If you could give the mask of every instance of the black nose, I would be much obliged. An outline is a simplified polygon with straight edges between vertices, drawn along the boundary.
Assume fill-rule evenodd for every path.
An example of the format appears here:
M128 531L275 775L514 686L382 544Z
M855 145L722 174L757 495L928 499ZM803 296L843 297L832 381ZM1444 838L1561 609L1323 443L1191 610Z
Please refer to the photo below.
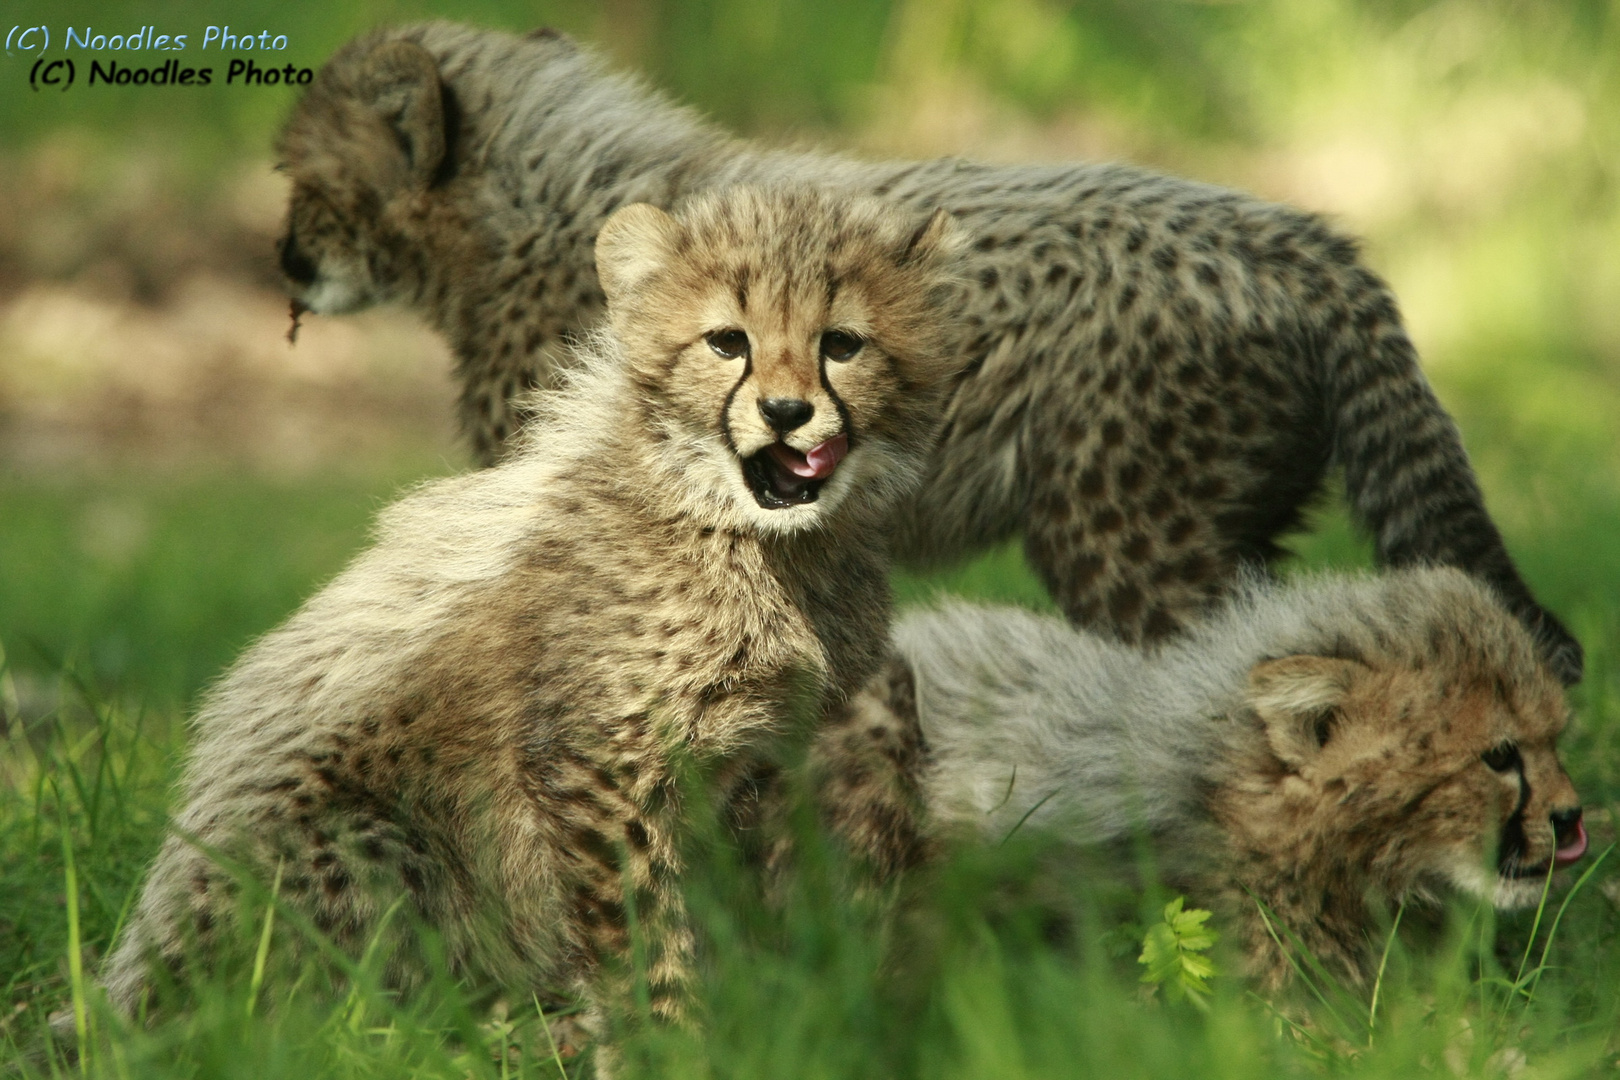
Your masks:
M759 400L758 406L760 413L768 425L779 434L785 434L801 426L810 420L814 412L813 404L801 399L777 398Z
M1582 809L1578 807L1573 809L1555 812L1549 815L1555 831L1556 842L1561 848L1574 842L1578 835L1578 831L1582 818Z
M290 228L288 234L279 243L279 261L282 270L289 280L301 286L308 286L314 282L318 273L317 267L297 246L294 233Z

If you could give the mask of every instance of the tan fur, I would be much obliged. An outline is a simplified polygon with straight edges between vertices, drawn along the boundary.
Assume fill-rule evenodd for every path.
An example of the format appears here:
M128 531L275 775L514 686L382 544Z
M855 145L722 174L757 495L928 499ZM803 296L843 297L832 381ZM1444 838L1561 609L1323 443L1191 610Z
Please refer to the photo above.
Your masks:
M1322 578L1291 586L1256 585L1152 658L1049 619L1022 612L962 606L904 617L895 632L900 666L881 672L818 738L815 755L840 805L879 807L858 818L829 814L854 848L881 870L904 866L945 836L962 832L999 840L1020 823L1089 843L1152 835L1162 872L1237 932L1254 974L1271 986L1286 981L1290 968L1259 914L1258 899L1319 959L1352 981L1366 977L1376 925L1371 905L1428 898L1450 885L1511 908L1535 902L1556 848L1577 848L1580 805L1555 749L1567 712L1562 690L1525 631L1488 592L1455 570L1429 569L1360 580ZM881 748L908 745L916 749L897 757Z
M182 810L102 977L115 1003L133 1011L156 963L180 964L192 944L206 954L235 914L232 875L204 851L217 851L266 882L281 868L281 897L352 956L377 932L391 903L439 932L456 975L520 992L583 988L597 1001L622 1002L628 956L626 880L633 883L656 1015L679 1018L691 947L679 896L685 805L679 774L687 761L738 815L829 705L852 693L881 663L890 609L881 523L918 475L934 434L947 364L936 329L950 239L943 219L923 221L879 205L805 193L733 190L670 215L635 205L607 223L600 244L611 319L523 447L498 469L428 484L382 514L377 543L283 625L252 646L210 694L199 715ZM772 440L756 402L790 387L813 393L816 415L782 439L803 449L842 432L850 449L814 500L767 510L743 476L744 460ZM388 938L390 982L408 988L423 974L407 933ZM843 362L820 355L829 328L858 333L864 345ZM745 333L749 354L727 359L710 346L717 332Z
M696 191L785 179L880 196L919 213L946 208L969 241L958 257L963 279L945 329L966 371L952 389L943 436L915 502L895 520L897 556L917 565L951 560L1021 534L1030 563L1069 619L1134 643L1162 641L1230 588L1244 565L1272 561L1330 468L1342 468L1352 513L1386 564L1455 564L1489 582L1535 634L1563 679L1580 679L1581 647L1523 584L1488 513L1455 427L1427 385L1389 289L1360 262L1355 244L1315 216L1238 193L1122 165L991 166L962 161L864 162L829 154L773 152L732 138L599 64L559 34L522 38L439 23L383 30L348 43L323 69L290 119L279 147L293 184L281 261L298 302L326 314L384 301L404 303L445 334L456 352L463 424L481 460L494 460L518 427L530 389L554 383L564 342L599 319L604 297L590 260L591 241L609 213L632 201L670 206Z

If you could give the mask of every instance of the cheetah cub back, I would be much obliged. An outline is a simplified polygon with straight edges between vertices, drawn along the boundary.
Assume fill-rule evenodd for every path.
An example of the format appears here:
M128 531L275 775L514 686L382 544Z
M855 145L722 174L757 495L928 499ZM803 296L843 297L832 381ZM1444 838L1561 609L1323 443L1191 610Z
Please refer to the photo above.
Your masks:
M525 994L575 988L599 1003L617 1001L629 946L627 910L640 917L655 1014L679 1019L691 948L679 892L684 814L677 759L696 763L724 800L757 791L827 707L857 690L885 654L890 605L881 522L917 479L933 439L949 364L937 336L951 239L947 220L793 190L738 190L704 197L673 214L632 204L604 225L597 253L611 318L512 459L496 469L427 484L383 513L377 542L282 626L255 643L211 691L201 709L180 812L103 977L114 1003L133 1013L160 965L173 969L222 951L236 922L238 884L226 864L280 883L280 897L351 956L386 927L422 923L436 930L459 977ZM424 976L410 935L388 930L389 981L407 990Z
M1251 583L1226 607L1153 656L1023 610L957 606L906 616L895 629L897 659L818 738L818 756L828 765L833 820L853 845L889 868L913 861L919 846L961 832L997 840L1016 828L1042 828L1087 844L1148 835L1167 881L1220 913L1246 948L1252 973L1275 986L1291 969L1257 910L1257 898L1322 961L1354 981L1368 975L1368 942L1377 937L1372 902L1431 898L1449 886L1511 909L1536 902L1549 871L1580 859L1587 846L1580 805L1555 749L1568 713L1562 689L1526 630L1487 589L1455 569L1430 568L1359 579L1323 577L1289 585Z

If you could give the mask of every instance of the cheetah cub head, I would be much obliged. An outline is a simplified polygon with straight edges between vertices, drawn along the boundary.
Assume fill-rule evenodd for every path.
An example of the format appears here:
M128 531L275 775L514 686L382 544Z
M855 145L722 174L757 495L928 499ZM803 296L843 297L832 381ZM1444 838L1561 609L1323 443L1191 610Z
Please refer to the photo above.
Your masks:
M1588 845L1577 794L1559 759L1556 743L1568 716L1561 683L1542 663L1524 629L1469 580L1467 586L1438 590L1425 600L1431 610L1409 612L1401 646L1381 634L1343 643L1333 656L1293 656L1261 662L1250 671L1247 694L1268 746L1272 766L1245 786L1273 788L1268 821L1241 812L1242 796L1228 802L1226 812L1237 811L1238 832L1276 852L1294 851L1300 860L1365 866L1388 894L1429 893L1433 885L1452 885L1507 910L1537 902L1549 871L1580 860Z
M291 117L278 143L281 166L292 182L286 229L278 244L279 261L298 310L339 315L390 300L408 299L420 276L417 252L433 215L444 211L432 194L448 165L447 146L454 133L456 114L453 100L441 85L437 63L426 49L412 42L367 36L349 44L324 66Z
M922 221L873 200L836 197L807 190L735 190L694 200L671 215L644 203L621 208L603 225L596 243L597 270L608 301L610 330L628 366L641 419L657 436L661 466L680 475L669 497L684 489L725 510L725 525L778 534L805 529L863 501L886 507L916 484L933 441L947 378L957 368L941 337L956 233L943 212Z

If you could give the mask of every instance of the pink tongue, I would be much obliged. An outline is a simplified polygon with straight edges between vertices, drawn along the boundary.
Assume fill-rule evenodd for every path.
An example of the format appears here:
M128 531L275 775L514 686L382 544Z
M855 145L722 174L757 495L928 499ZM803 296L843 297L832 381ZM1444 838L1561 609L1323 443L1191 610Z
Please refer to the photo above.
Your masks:
M801 455L790 447L780 443L770 446L773 458L796 476L807 479L823 479L831 475L838 464L847 453L848 441L845 435L840 434L811 449L806 455Z
M1568 865L1580 859L1586 851L1588 846L1588 838L1583 822L1577 822L1578 833L1576 839L1566 847L1558 849L1555 854L1555 864L1559 866Z
M845 435L840 434L813 448L806 456L807 463L813 472L809 474L818 479L828 477L847 453L848 441Z

